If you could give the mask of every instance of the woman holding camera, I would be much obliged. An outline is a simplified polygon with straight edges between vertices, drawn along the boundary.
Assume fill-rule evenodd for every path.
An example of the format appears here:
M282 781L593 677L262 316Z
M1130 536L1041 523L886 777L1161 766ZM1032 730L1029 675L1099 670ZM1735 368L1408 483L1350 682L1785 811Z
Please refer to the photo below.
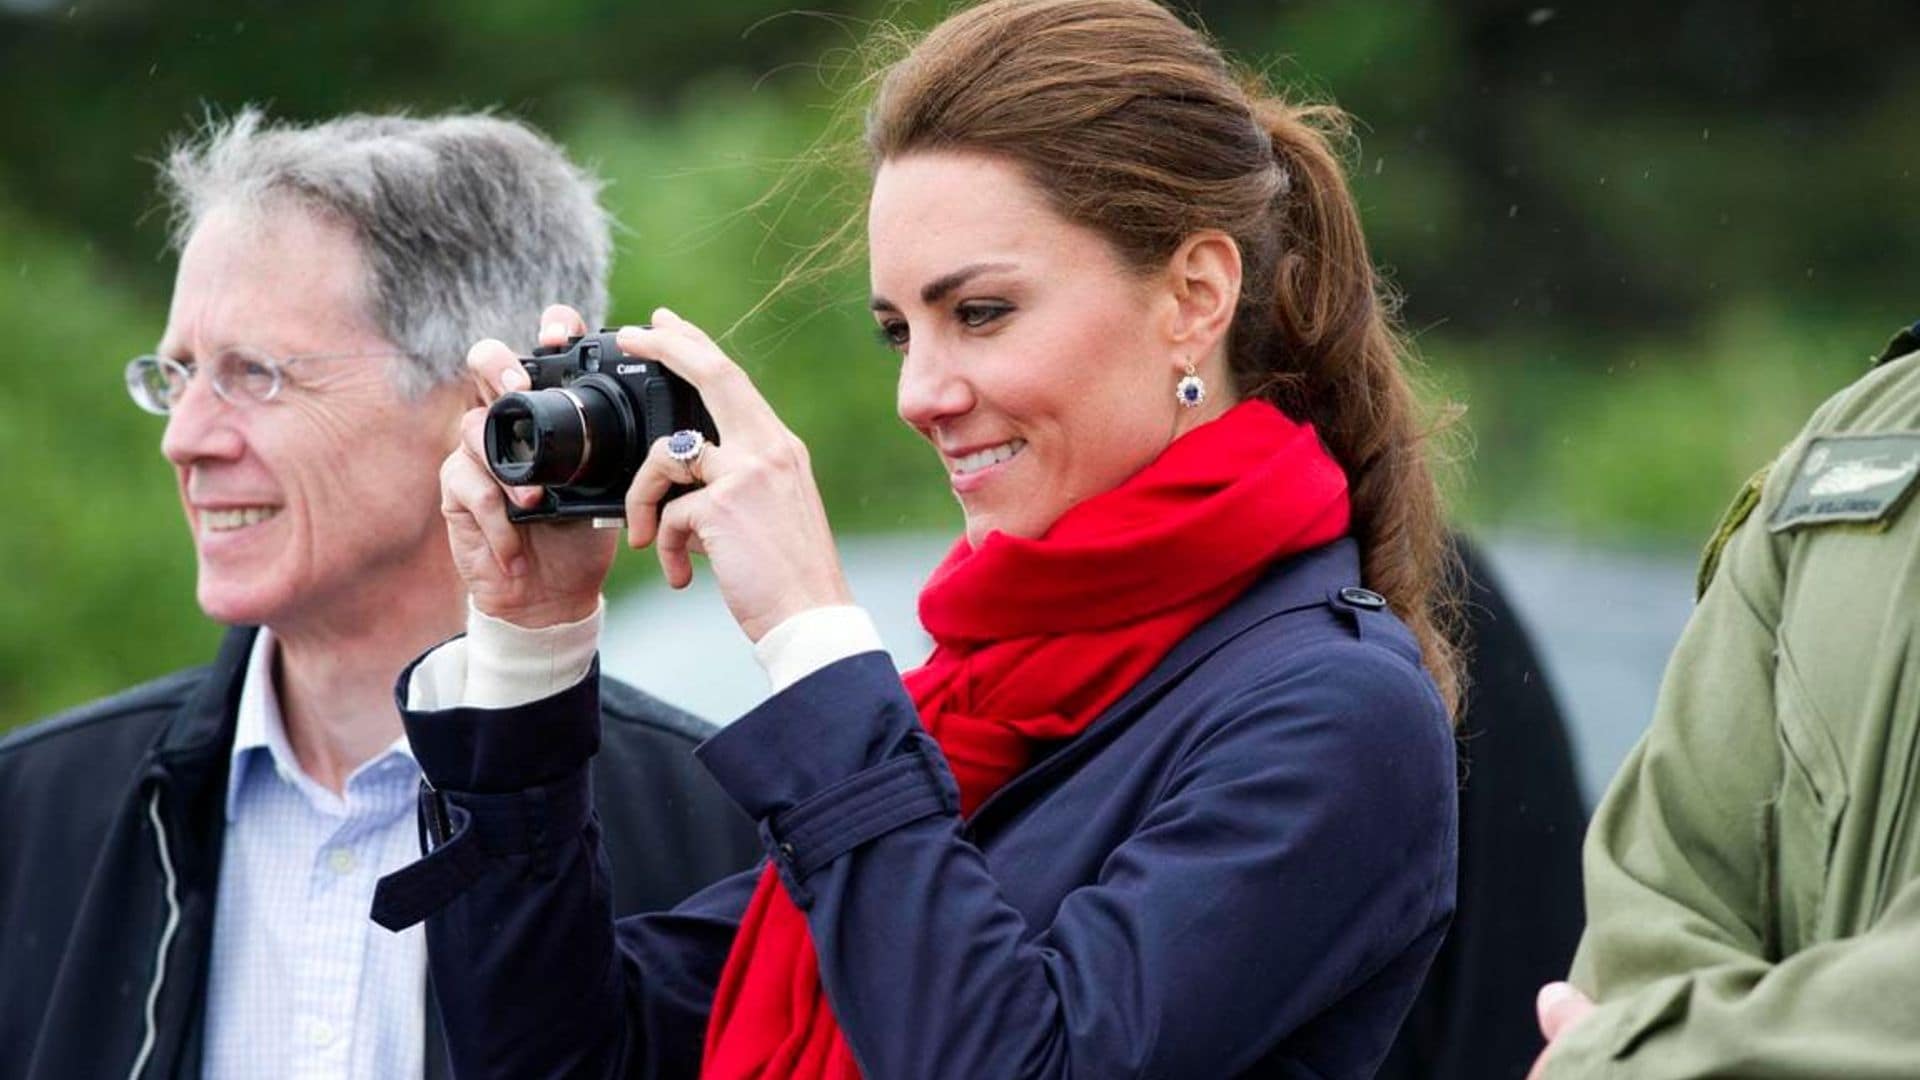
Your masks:
M469 636L429 654L402 679L411 744L433 786L428 824L450 834L427 858L384 882L375 917L392 926L427 918L432 971L458 1076L1369 1076L1384 1054L1449 921L1454 875L1453 653L1444 635L1441 519L1400 357L1341 170L1320 126L1338 115L1271 99L1237 79L1211 44L1150 0L991 0L947 19L888 72L869 114L872 312L900 359L898 412L940 454L967 528L920 598L935 653L902 679L848 593L802 447L735 364L698 329L665 310L618 341L689 379L714 414L717 444L682 434L657 442L626 498L633 546L653 545L673 585L690 580L689 551L704 552L728 605L769 671L775 694L698 751L713 776L760 825L769 860L660 916L612 920L585 781L596 738L594 634L614 537L593 529L508 523L504 506L540 493L499 487L484 469L477 413L442 475L450 534L478 610ZM496 393L527 385L505 348L483 343L471 363ZM543 341L585 329L555 308Z

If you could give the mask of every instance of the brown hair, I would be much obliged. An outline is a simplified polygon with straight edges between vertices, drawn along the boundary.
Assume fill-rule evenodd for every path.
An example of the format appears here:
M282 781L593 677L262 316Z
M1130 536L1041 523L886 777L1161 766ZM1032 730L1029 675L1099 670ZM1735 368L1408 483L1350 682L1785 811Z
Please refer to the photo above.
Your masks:
M920 150L966 150L996 154L1018 163L1067 220L1098 230L1140 272L1156 271L1196 230L1219 229L1238 243L1244 266L1243 289L1230 336L1230 366L1240 395L1266 397L1294 417L1312 422L1347 473L1364 583L1384 595L1418 637L1426 664L1451 709L1460 698L1452 558L1436 484L1425 455L1426 428L1404 366L1411 357L1369 254L1335 145L1347 135L1346 115L1330 105L1298 104L1271 95L1257 78L1237 72L1206 37L1151 0L988 0L945 19L885 73L867 117L866 144L873 164Z

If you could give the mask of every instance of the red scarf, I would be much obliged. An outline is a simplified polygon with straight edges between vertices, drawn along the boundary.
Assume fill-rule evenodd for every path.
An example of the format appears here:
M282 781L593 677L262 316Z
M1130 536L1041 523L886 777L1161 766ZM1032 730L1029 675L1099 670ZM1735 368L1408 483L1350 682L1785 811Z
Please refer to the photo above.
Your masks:
M962 539L936 570L920 596L920 618L937 645L927 663L904 677L924 726L940 745L957 780L965 814L1026 767L1033 744L1076 736L1140 680L1184 637L1231 602L1274 561L1344 536L1350 520L1345 476L1310 426L1295 423L1265 401L1248 401L1175 441L1154 461L1120 486L1070 508L1040 541L993 533L975 550ZM709 1080L857 1080L860 1075L824 993L805 916L792 904L769 865L747 908L717 990L707 1035L702 1075Z

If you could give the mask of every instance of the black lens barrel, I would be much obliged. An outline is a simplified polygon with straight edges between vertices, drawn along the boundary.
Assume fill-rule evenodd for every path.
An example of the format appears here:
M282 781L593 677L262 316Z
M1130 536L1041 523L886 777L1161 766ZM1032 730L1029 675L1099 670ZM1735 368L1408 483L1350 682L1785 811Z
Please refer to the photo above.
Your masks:
M509 485L595 486L616 480L623 455L619 449L630 437L621 411L604 390L583 379L566 388L510 393L495 401L488 411L483 439L489 467L497 478Z

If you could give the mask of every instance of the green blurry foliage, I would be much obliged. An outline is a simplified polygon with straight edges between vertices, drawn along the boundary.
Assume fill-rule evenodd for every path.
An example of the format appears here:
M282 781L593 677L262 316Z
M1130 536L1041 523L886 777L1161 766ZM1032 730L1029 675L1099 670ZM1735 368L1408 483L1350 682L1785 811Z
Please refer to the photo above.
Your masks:
M1472 455L1453 492L1455 507L1470 520L1616 543L1626 540L1689 542L1705 538L1741 481L1780 452L1820 402L1866 372L1878 343L1863 334L1859 315L1782 310L1773 304L1734 304L1693 333L1586 342L1538 335L1464 339L1433 335L1423 342L1439 394L1465 406L1464 424L1472 434Z
M126 402L120 365L159 336L172 272L147 162L204 112L264 101L278 115L302 120L355 109L501 107L549 130L611 180L606 197L621 221L612 318L636 322L664 303L719 335L809 447L830 514L840 530L958 527L940 465L892 415L894 357L873 339L858 230L852 259L778 289L795 256L860 212L859 162L842 155L837 173L807 170L850 75L840 67L879 11L910 25L937 19L946 3L847 0L851 15L803 13L771 0L716 0L689 8L590 0L435 0L415 5L305 0L0 0L0 317L10 348L0 375L0 453L8 463L0 593L0 730L209 656L218 632L194 607L192 554L158 444L162 424ZM1471 523L1676 544L1702 538L1735 486L1788 439L1814 405L1851 379L1893 328L1920 315L1910 284L1920 244L1910 126L1920 106L1920 66L1868 41L1912 40L1920 6L1703 0L1678 10L1649 0L1570 6L1455 0L1196 0L1197 16L1246 62L1305 95L1335 99L1358 117L1352 176L1378 260L1407 298L1405 317L1429 363L1434 400L1461 402L1471 455L1451 473L1454 503ZM644 552L620 560L620 586L657 572Z
M193 603L192 548L181 518L171 470L157 451L163 422L136 409L126 395L120 369L129 357L152 350L165 313L136 295L82 241L31 224L0 189L0 325L7 327L7 361L0 365L0 455L6 467L6 523L0 534L0 730L55 707L93 697L144 677L208 659L219 629L200 616Z

